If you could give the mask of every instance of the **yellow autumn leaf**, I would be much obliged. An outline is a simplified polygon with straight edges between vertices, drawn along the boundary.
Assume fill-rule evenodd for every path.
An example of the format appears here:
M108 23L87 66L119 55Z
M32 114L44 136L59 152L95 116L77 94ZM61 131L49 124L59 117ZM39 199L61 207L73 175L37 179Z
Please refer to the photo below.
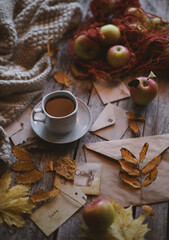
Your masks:
M35 206L32 202L28 196L29 194L30 186L28 185L17 185L10 188L9 187L11 181L11 177L9 173L7 172L3 174L3 175L0 179L0 195L2 196L0 199L0 223L6 222L9 226L16 225L14 226L20 227L24 226L25 222L21 215L21 214L26 213L31 214L31 211Z
M55 72L53 75L53 76L57 82L61 84L66 84L64 85L69 86L74 83L70 80L70 79L68 75L63 72Z
M148 214L142 215L137 219L133 219L132 207L126 208L122 207L120 204L116 204L113 200L112 202L115 210L115 216L114 221L110 227L105 232L101 233L97 233L92 232L88 229L84 223L82 223L82 227L84 230L82 237L84 237L91 240L138 240L144 240L145 235L149 230L147 226L147 223L143 225L143 222Z

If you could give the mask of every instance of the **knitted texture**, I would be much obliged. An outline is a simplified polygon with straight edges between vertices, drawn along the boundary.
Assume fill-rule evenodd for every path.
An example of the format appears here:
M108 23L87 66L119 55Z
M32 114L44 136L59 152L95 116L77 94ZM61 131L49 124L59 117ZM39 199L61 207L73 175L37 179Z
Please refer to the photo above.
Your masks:
M23 110L28 106L35 97L43 91L43 87L48 77L51 70L51 64L47 52L47 43L50 37L52 37L53 44L59 41L67 31L75 27L79 22L81 18L81 7L77 0L6 0L4 1L0 1L0 126L5 127L20 115ZM0 127L0 143L3 147L2 141L6 138L3 131Z

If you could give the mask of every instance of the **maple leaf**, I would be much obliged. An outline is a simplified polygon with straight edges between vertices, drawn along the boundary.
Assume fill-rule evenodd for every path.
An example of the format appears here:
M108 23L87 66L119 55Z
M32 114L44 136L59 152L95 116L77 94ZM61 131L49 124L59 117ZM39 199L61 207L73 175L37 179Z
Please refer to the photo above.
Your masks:
M21 227L25 225L25 222L21 215L21 214L26 213L31 214L31 211L35 206L32 202L28 196L30 187L29 185L16 185L11 188L9 188L11 181L11 177L9 173L10 172L5 172L0 179L0 224L4 222L5 222L10 226L14 225L18 227Z
M112 203L115 210L115 218L113 223L112 224L105 232L101 233L95 233L89 230L85 224L86 223L82 223L82 227L84 230L84 234L83 232L82 237L86 237L87 239L96 240L144 240L144 235L151 229L148 229L147 224L143 224L143 222L147 216L147 214L143 215L136 219L133 219L132 211L132 207L127 208L123 208L120 204L116 204L113 200Z

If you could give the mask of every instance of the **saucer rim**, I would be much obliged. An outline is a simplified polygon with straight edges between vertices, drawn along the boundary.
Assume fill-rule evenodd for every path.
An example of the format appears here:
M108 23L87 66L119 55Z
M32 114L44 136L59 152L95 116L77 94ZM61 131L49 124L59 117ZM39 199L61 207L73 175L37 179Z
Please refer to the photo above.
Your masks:
M91 126L92 122L92 116L91 111L90 109L84 101L76 97L76 98L78 102L79 103L83 104L83 105L86 109L87 113L88 111L89 119L89 123L86 129L83 133L84 134L81 134L75 138L69 141L60 142L59 140L53 141L50 140L41 136L37 133L37 127L35 127L34 122L36 121L34 121L32 116L33 114L33 109L36 109L39 105L41 102L40 100L32 110L31 115L31 126L33 130L36 134L39 137L45 141L50 143L57 144L66 144L76 141L82 137L87 133ZM67 133L59 136L64 136L64 137L72 133L72 131L76 130L73 130L70 132ZM43 127L47 130L45 131L49 131L45 126ZM54 133L50 133L54 135L56 134ZM56 135L58 135L57 133Z

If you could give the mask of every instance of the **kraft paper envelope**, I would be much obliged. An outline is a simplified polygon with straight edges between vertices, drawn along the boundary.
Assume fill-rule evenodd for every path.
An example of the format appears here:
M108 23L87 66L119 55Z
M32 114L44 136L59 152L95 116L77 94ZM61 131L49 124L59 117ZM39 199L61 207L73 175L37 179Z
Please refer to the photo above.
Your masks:
M115 120L114 105L109 103L110 104L107 104L99 116L91 127L90 130L92 132L96 131L101 129L112 125L115 124Z
M103 103L104 104L105 104L116 101L121 99L128 98L130 95L129 91L124 82L120 81L102 81L96 80L98 81L93 81L93 84L96 89L97 92L101 99Z
M87 163L88 162L102 163L100 194L99 198L100 197L105 197L113 200L117 203L119 203L124 206L135 205L147 204L168 201L169 199L169 146L169 134L165 134L163 135L159 135L146 137L117 140L100 142L93 143L89 143L85 144L86 148L85 151ZM158 172L157 177L154 182L150 185L142 188L142 194L140 189L135 189L122 182L119 176L119 172L121 169L120 164L117 162L122 158L120 150L123 147L127 148L130 151L139 159L139 154L145 142L149 142L149 146L144 162L140 165L141 169L143 167L156 156L162 154L162 159L161 163L157 167Z
M108 140L112 140L119 139L123 136L129 125L128 122L128 118L126 114L127 111L110 103L103 109L104 116L101 112L101 116L100 114L99 119L100 125L99 123L100 129L94 132L95 134L104 139ZM107 118L108 120L110 116L110 112L114 112L114 116L115 122L113 125L106 127L105 126L105 122ZM93 126L92 129L93 131L93 128L96 129L95 122L94 124L94 128Z

